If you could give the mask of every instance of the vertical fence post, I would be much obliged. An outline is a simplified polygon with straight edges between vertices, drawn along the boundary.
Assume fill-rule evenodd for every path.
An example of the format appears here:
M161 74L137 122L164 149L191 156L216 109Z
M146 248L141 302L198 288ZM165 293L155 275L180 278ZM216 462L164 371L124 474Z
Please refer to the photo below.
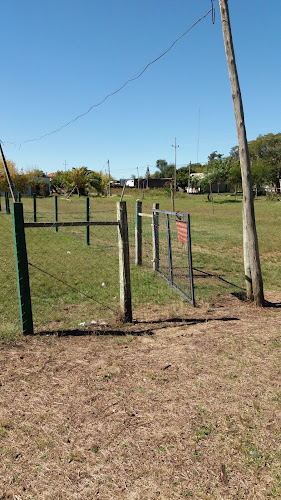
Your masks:
M142 211L142 201L138 199L136 201L135 226L135 263L138 265L142 265L142 217L139 215Z
M34 192L33 197L33 216L34 222L37 222L37 214L36 199L36 195Z
M17 282L19 303L22 332L24 334L33 334L33 324L30 289L28 265L24 227L23 208L22 203L13 203L13 231L15 254L17 278Z
M6 214L10 214L11 213L10 210L9 196L8 192L5 192L5 202Z
M188 260L189 266L190 284L191 296L191 300L193 307L195 304L194 289L193 270L192 259L191 240L190 220L190 216L188 213L187 218L187 225L186 223L187 228L187 232L188 252Z
M168 247L169 266L170 280L170 282L173 286L173 272L172 253L171 235L170 228L170 223L169 214L167 214L167 220L166 218L167 228Z
M89 222L90 220L90 208L89 197L86 197L86 221ZM90 245L90 226L86 226L86 244L89 245Z
M21 203L21 199L22 197L21 192L18 192L18 202Z
M153 210L152 215L153 213L152 224L152 231L153 251L153 267L154 271L159 271L159 214L154 212L154 210L159 210L159 203L154 203L153 206Z
M0 192L0 213L2 211L1 202L2 196Z
M56 194L54 197L55 216L55 222L58 222L58 200ZM58 232L58 228L59 227L55 226L55 232Z
M117 202L117 219L119 223L118 228L118 236L119 258L119 270L120 292L120 308L122 316L124 322L132 322L132 313L131 294L130 273L129 250L128 228L126 202Z

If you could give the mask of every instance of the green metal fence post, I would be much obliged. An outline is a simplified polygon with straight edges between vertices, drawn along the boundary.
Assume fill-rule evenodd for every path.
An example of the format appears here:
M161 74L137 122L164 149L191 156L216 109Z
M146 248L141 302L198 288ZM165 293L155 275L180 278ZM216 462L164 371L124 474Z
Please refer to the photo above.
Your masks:
M90 210L89 197L86 197L86 221L89 222L90 220ZM86 244L89 245L90 245L90 226L86 226Z
M142 219L140 215L139 215L142 211L142 201L138 199L136 201L135 223L135 263L138 265L142 265Z
M36 195L34 192L33 197L33 216L34 222L37 222L37 213L36 208L37 210L36 203Z
M13 203L12 207L13 223L13 232L15 253L17 280L18 294L20 313L21 325L23 334L34 334L30 290L28 265L25 234L24 228L23 207L22 203Z
M58 201L57 196L54 196L55 210L55 222L58 222ZM59 227L55 226L55 231L58 232L58 228Z
M9 197L8 192L5 192L5 202L6 214L10 214L11 212L10 213L10 208Z

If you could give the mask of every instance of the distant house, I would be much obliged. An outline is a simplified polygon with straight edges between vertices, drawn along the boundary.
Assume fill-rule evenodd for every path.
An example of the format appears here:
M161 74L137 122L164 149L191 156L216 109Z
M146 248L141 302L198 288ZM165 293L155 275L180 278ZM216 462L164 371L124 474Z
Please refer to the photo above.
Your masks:
M48 178L50 182L51 182L56 175L56 173L48 173L50 174L46 174L46 178Z
M128 187L137 187L137 180L135 179L129 179L121 178L119 182L119 186L123 187L125 185ZM118 182L117 180L116 182Z
M133 188L137 188L139 182L139 185L140 189L144 189L148 188L153 189L161 188L167 183L168 183L172 182L172 178L154 178L150 177L147 179L148 178L138 180L137 178L131 179L120 179L120 184L122 187L125 185L128 187Z
M187 193L192 194L197 194L201 192L201 190L200 186L198 186L199 181L206 176L204 175L206 174L199 172L201 173L191 173L190 176L190 186L186 186L185 189Z
M144 180L145 184L146 182L145 186L151 189L163 188L165 184L170 183L173 181L172 178L153 178L149 177L149 178Z

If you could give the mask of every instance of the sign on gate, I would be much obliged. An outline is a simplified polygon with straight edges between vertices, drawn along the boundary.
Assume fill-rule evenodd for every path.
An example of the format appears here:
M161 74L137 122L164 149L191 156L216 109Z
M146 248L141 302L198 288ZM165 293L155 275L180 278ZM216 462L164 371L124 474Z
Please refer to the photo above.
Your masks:
M186 221L177 220L176 223L177 230L178 236L178 240L186 244L188 243L187 236L187 225Z

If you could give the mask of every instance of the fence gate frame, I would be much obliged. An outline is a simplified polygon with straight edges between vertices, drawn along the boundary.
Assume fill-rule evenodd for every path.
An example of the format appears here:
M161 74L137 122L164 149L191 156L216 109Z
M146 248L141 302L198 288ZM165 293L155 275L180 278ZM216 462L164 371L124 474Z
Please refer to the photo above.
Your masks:
M152 251L153 255L152 260L154 271L172 288L183 298L195 306L194 284L192 258L191 234L190 223L190 214L160 210L159 207L159 203L154 203L152 210L152 214L142 212L142 204L141 200L136 200L136 207L135 232L135 263L138 265L142 265L142 217L148 217L152 219ZM189 271L190 289L190 295L182 290L174 281L173 266L173 260L172 243L170 225L170 218L172 217L176 219L176 223L179 222L183 223L181 229L178 228L179 239L187 244L187 267ZM166 223L167 239L169 266L169 278L161 273L159 262L160 261L159 244L159 216L166 216ZM186 228L182 231L183 227L185 223ZM186 221L181 220L186 218Z
M122 201L117 203L117 221L88 221L90 220L75 222L76 221L66 222L58 221L57 212L55 218L55 222L24 222L23 204L19 202L12 203L13 233L16 267L18 295L22 333L25 335L30 335L34 334L31 297L28 262L25 233L25 228L54 227L57 232L59 227L72 227L77 226L86 228L86 244L89 245L89 226L116 226L118 230L119 271L120 297L120 307L121 319L125 322L132 323L132 317L131 288L130 278L129 245L126 202ZM86 219L88 219L88 201L86 201L87 212Z

